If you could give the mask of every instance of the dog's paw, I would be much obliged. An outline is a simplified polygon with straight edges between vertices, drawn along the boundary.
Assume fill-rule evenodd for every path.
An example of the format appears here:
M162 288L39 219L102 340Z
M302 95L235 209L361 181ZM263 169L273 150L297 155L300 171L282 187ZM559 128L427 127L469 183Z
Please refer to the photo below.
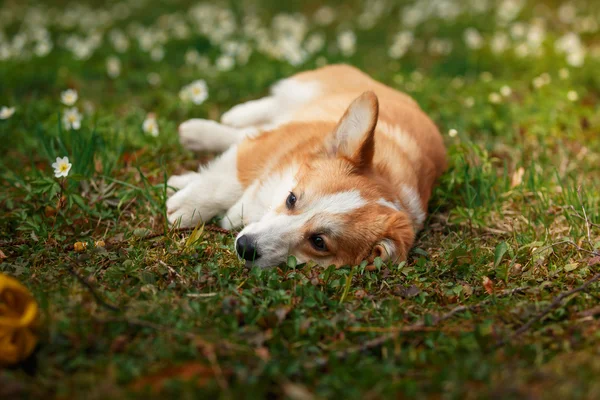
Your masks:
M196 179L199 175L199 173L190 171L180 175L174 175L169 178L167 182L167 186L171 189L180 190L187 186L191 182Z
M235 106L221 116L221 122L225 125L237 128L244 128L256 126L269 122L276 113L277 102L271 97L266 97L261 99L249 101Z
M189 186L176 193L168 199L166 204L167 210L167 218L170 225L175 225L183 228L195 226L201 219L201 215L198 206L198 198L193 191L189 190Z
M199 150L211 151L215 150L215 141L216 137L214 136L220 133L221 126L217 122L203 119L191 119L180 124L178 129L180 142L183 146L191 150L201 151ZM221 150L220 146L216 149L217 150Z
M226 125L237 128L243 128L252 125L255 119L250 115L248 111L249 107L245 104L241 104L233 107L222 115L221 122Z

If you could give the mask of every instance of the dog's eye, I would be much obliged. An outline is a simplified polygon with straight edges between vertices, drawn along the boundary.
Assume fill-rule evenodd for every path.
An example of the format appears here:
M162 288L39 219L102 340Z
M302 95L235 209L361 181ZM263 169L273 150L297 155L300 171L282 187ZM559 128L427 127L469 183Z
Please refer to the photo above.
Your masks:
M294 206L297 200L295 194L292 192L291 191L286 200L286 204L287 208L291 210Z
M314 248L319 251L327 251L327 247L325 243L325 241L322 236L318 235L314 235L310 237L310 241Z

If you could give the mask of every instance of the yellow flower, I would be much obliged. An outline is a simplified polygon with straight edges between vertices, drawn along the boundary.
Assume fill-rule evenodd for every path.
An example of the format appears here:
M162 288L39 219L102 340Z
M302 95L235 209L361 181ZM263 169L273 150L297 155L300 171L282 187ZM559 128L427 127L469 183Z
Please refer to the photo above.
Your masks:
M0 273L0 366L5 365L14 364L24 360L31 354L34 349L37 342L37 338L34 332L37 323L38 307L30 292L15 279Z

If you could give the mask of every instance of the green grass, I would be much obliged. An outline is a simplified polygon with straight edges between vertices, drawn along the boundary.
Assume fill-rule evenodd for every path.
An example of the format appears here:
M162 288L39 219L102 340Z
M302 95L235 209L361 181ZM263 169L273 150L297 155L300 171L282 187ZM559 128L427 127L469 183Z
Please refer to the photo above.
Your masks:
M379 398L391 397L504 398L600 398L600 321L598 281L566 297L547 313L542 313L554 298L584 284L600 271L595 253L600 247L600 74L600 9L594 2L574 1L575 18L558 1L526 2L512 21L503 23L497 14L502 2L490 2L487 9L450 1L456 19L441 18L433 9L414 27L400 18L413 3L382 2L388 7L374 17L363 11L378 9L358 1L332 3L338 18L328 26L317 25L312 18L321 1L272 2L265 0L220 3L229 13L196 24L189 2L131 2L126 10L112 2L85 2L90 7L56 1L54 6L8 2L0 14L0 56L7 47L11 56L0 63L0 106L16 106L15 115L0 122L0 249L7 257L0 260L0 272L16 277L30 289L40 306L40 343L33 357L20 365L0 371L0 397L120 398L125 397L213 398L310 397ZM337 269L310 265L261 270L244 268L233 252L233 235L205 229L194 233L171 231L165 221L166 178L209 160L212 155L188 153L178 143L176 125L191 117L216 118L236 103L261 96L275 80L325 63L346 62L360 67L374 77L413 96L439 126L448 147L450 165L430 201L430 216L407 262L367 271L364 265ZM307 18L297 29L322 34L326 44L296 66L267 52L247 35L249 13L276 38L270 19L280 12L297 12ZM229 38L254 49L248 60L241 56L231 70L221 71L214 64L224 51L214 33L225 26L224 17L236 22ZM64 129L60 93L69 87L79 91L77 106L84 115L80 131ZM580 67L555 49L555 43L568 32L577 32L585 59ZM86 60L74 58L67 36L88 37L94 32L102 33L103 40ZM196 79L206 79L210 97L200 106L179 100L179 90ZM19 36L38 37L45 26L54 46L43 58L31 53L37 42L18 48ZM404 57L394 60L387 53L399 30L412 30L415 39ZM355 53L343 55L337 47L337 34L348 28L357 34ZM68 156L74 166L66 180L55 179L50 165L57 156ZM473 50L465 45L464 30L474 26L483 37L483 48ZM143 133L142 122L148 112L156 113L161 133L156 137ZM502 31L508 35L507 50L498 54L489 43ZM128 38L129 47L119 52L112 44L116 28ZM120 76L107 75L107 57L120 59ZM189 63L189 49L209 59L209 66ZM156 62L143 47L146 39L165 56ZM453 44L450 52L433 53L441 38ZM515 338L513 334L535 316L544 316ZM160 382L162 388L142 389L144 382ZM303 19L297 15L281 24L286 28ZM537 43L535 26L544 26L542 42ZM177 21L183 21L190 34L181 36ZM75 242L88 243L86 251L74 251ZM200 377L193 380L178 379L194 372ZM577 42L566 47L576 54Z

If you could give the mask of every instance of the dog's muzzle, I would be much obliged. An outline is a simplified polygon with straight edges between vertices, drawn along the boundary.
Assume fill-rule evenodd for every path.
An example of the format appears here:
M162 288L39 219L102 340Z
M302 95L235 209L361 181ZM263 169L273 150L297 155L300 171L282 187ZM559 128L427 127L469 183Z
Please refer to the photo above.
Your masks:
M236 241L235 247L237 252L240 257L247 261L255 261L260 258L260 254L256 247L256 240L252 236L248 235L241 235Z

